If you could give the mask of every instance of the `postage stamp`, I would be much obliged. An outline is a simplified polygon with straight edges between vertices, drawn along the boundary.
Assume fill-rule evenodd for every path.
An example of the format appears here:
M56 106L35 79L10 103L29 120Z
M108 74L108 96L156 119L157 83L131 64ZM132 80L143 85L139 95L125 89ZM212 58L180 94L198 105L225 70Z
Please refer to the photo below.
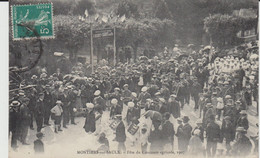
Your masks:
M53 16L53 10L52 3L49 3L45 4L39 4L19 5L15 5L11 6L12 14L12 28L13 40L28 39L39 37L44 39L49 38L54 38Z

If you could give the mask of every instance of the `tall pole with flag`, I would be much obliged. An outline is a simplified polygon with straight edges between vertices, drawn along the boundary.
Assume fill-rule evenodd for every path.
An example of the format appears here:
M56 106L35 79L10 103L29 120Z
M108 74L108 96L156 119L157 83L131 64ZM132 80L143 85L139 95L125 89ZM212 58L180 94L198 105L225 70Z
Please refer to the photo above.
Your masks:
M92 74L94 72L94 68L93 63L94 65L93 60L93 36L92 23L91 26L91 53L90 57L91 69Z
M114 47L114 67L116 64L116 27L114 27L114 43L113 41Z

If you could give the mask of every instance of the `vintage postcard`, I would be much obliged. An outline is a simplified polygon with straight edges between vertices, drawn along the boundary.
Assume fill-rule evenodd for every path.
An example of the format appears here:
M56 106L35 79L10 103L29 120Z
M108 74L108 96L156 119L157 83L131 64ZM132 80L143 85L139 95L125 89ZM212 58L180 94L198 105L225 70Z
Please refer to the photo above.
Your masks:
M259 50L258 1L254 0L102 0L9 0L9 7L9 138L9 158L45 157L50 158L104 157L203 157L258 158L258 124Z

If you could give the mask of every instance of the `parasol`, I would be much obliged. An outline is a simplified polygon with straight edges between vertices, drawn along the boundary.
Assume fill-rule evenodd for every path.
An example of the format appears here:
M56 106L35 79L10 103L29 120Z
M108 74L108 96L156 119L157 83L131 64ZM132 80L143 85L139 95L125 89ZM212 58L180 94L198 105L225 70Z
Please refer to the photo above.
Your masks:
M148 57L144 56L140 56L139 59L139 60L143 60L148 61Z
M205 45L204 50L211 49L213 47L209 45L207 46L206 47Z
M188 44L188 48L194 47L194 44Z
M54 52L54 56L55 56L59 57L64 55L64 53L60 52Z
M182 60L184 57L188 57L188 55L187 54L183 54L179 56L178 59L178 60Z
M86 79L83 77L76 77L72 79L72 82L78 84L86 84Z
M63 79L67 80L71 80L73 77L73 75L72 74L68 74L64 76Z
M160 120L158 121L162 120L162 116L161 113L157 112L159 111L148 110L148 111L144 113L145 118L146 117L150 117L152 121L153 120Z

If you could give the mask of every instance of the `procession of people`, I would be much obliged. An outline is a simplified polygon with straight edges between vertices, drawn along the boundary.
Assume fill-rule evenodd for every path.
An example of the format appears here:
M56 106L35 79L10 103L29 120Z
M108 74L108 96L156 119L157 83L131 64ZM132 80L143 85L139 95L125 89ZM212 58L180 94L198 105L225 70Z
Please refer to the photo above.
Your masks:
M196 156L214 157L217 153L219 144L223 144L225 148L223 154L230 156L248 156L256 145L252 144L247 133L250 128L250 121L247 117L248 111L256 102L255 118L258 116L258 52L251 48L258 46L256 41L243 45L243 49L237 47L224 55L220 56L212 46L202 46L198 50L191 44L184 48L180 48L176 44L171 52L167 47L162 51L154 56L141 56L134 62L130 57L126 57L125 63L118 62L116 66L111 66L107 61L103 60L95 67L95 71L89 74L86 70L87 65L76 63L69 74L64 74L58 67L56 73L50 75L45 67L38 67L39 71L31 71L30 78L23 81L23 85L16 90L10 92L9 130L11 135L11 146L15 151L18 147L17 142L20 141L23 145L27 145L28 130L37 130L37 138L42 138L44 133L42 129L49 126L54 126L54 132L58 134L67 129L69 124L78 126L76 119L85 119L84 128L86 135L92 135L98 138L100 145L96 150L109 151L109 142L104 131L103 121L109 122L109 130L114 131L114 141L118 142L118 151L123 152L129 148L125 141L129 141L132 148L145 152L179 151ZM182 111L186 106L191 107L200 119L194 120L196 127L190 124L190 116L183 115ZM102 119L105 115L109 115L107 120ZM43 149L36 148L39 152ZM174 147L177 141L178 146Z

